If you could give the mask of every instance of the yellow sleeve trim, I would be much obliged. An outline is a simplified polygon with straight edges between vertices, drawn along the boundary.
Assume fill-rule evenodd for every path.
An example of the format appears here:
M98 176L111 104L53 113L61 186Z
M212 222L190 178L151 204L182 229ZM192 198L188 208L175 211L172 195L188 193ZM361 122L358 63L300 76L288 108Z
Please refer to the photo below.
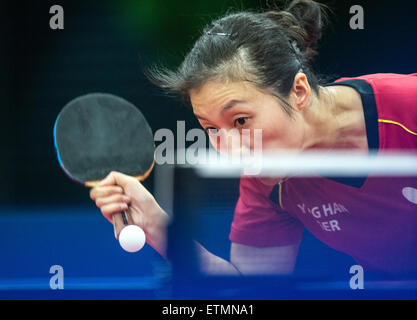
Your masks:
M406 131L412 134L417 136L417 133L410 130L406 127L400 123L390 120L378 119L378 122L388 123L397 125L401 127Z
M282 182L280 182L279 185L279 204L282 210L283 209L284 209L282 202Z

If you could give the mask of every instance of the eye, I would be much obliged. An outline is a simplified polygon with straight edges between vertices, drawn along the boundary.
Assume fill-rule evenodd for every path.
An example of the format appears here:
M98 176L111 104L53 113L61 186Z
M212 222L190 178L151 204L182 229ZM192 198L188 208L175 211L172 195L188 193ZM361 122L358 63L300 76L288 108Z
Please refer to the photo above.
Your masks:
M236 126L234 127L239 126L237 127L245 125L248 119L247 117L241 117L237 118L234 122L234 126Z

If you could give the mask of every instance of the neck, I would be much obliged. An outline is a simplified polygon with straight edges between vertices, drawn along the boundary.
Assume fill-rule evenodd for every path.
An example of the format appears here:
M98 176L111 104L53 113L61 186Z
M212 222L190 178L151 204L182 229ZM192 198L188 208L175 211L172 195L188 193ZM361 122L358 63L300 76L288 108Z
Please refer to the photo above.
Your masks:
M309 113L311 113L307 122L310 124L306 131L306 148L321 149L354 149L368 151L368 147L363 109L361 98L359 94L352 88L345 86L333 86L329 87L320 87L320 91L319 95L313 98Z

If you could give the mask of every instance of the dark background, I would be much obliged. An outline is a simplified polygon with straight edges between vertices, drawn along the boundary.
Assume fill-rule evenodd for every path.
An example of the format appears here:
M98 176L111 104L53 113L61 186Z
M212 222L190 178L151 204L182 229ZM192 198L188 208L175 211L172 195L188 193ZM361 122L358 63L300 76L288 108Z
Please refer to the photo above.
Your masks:
M145 291L127 292L124 297L147 298L164 298L146 290L150 277L159 279L166 274L164 261L148 246L135 255L123 252L113 237L112 226L102 217L88 195L88 190L68 179L58 165L53 144L53 127L56 116L64 105L76 96L91 92L107 92L121 96L132 102L141 109L154 131L163 128L176 129L176 120L186 120L186 129L199 127L190 110L165 96L145 79L141 69L159 61L175 68L198 37L203 26L229 9L257 9L265 6L266 1L256 0L164 1L160 0L116 1L1 1L0 6L0 120L0 227L0 297L11 297L11 288L49 289L49 267L55 264L65 267L66 288L141 288ZM330 24L320 42L319 56L315 60L314 69L329 80L344 76L356 76L372 73L417 73L417 6L415 1L332 1L324 1L333 11ZM198 240L215 254L227 259L230 245L228 238L234 205L238 195L238 180L220 184L208 184L201 188L201 217L204 228ZM323 275L328 279L342 279L342 285L347 287L349 279L349 267L355 263L351 257L325 246L306 231L300 249L295 272L301 275ZM356 4L362 5L365 13L365 30L351 30L349 26L349 8ZM63 6L65 21L64 30L50 30L49 25L49 9L54 3ZM144 184L153 192L153 172ZM23 297L37 298L38 292ZM93 294L89 298L101 297Z
M190 111L177 102L163 96L161 91L149 84L143 75L142 68L159 61L171 66L177 65L196 39L206 23L230 9L256 9L265 6L265 1L226 1L222 0L200 1L183 1L142 0L134 1L2 1L0 5L1 40L0 44L1 142L0 173L0 203L7 205L29 205L85 203L89 200L86 190L68 180L59 167L55 155L52 134L53 124L60 109L70 100L78 95L97 91L113 93L128 99L141 109L155 131L160 128L176 129L176 120L186 120L187 128L199 126ZM320 73L334 78L381 72L410 73L417 72L417 6L414 1L334 1L322 1L329 5L333 11L331 22L320 43L319 55L315 61L315 69ZM365 14L365 30L351 30L349 26L349 8L356 3L363 6ZM63 5L65 21L64 30L50 30L49 25L49 7L54 4ZM148 188L152 189L152 176L146 183Z

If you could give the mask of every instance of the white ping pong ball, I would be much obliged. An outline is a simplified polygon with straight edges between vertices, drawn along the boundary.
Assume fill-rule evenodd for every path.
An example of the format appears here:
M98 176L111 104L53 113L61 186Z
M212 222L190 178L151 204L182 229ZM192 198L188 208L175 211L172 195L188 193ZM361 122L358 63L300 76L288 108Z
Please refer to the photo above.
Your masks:
M121 246L125 251L130 252L136 252L142 249L146 241L146 237L144 232L139 226L133 225L128 225L122 229L119 235L119 242Z

